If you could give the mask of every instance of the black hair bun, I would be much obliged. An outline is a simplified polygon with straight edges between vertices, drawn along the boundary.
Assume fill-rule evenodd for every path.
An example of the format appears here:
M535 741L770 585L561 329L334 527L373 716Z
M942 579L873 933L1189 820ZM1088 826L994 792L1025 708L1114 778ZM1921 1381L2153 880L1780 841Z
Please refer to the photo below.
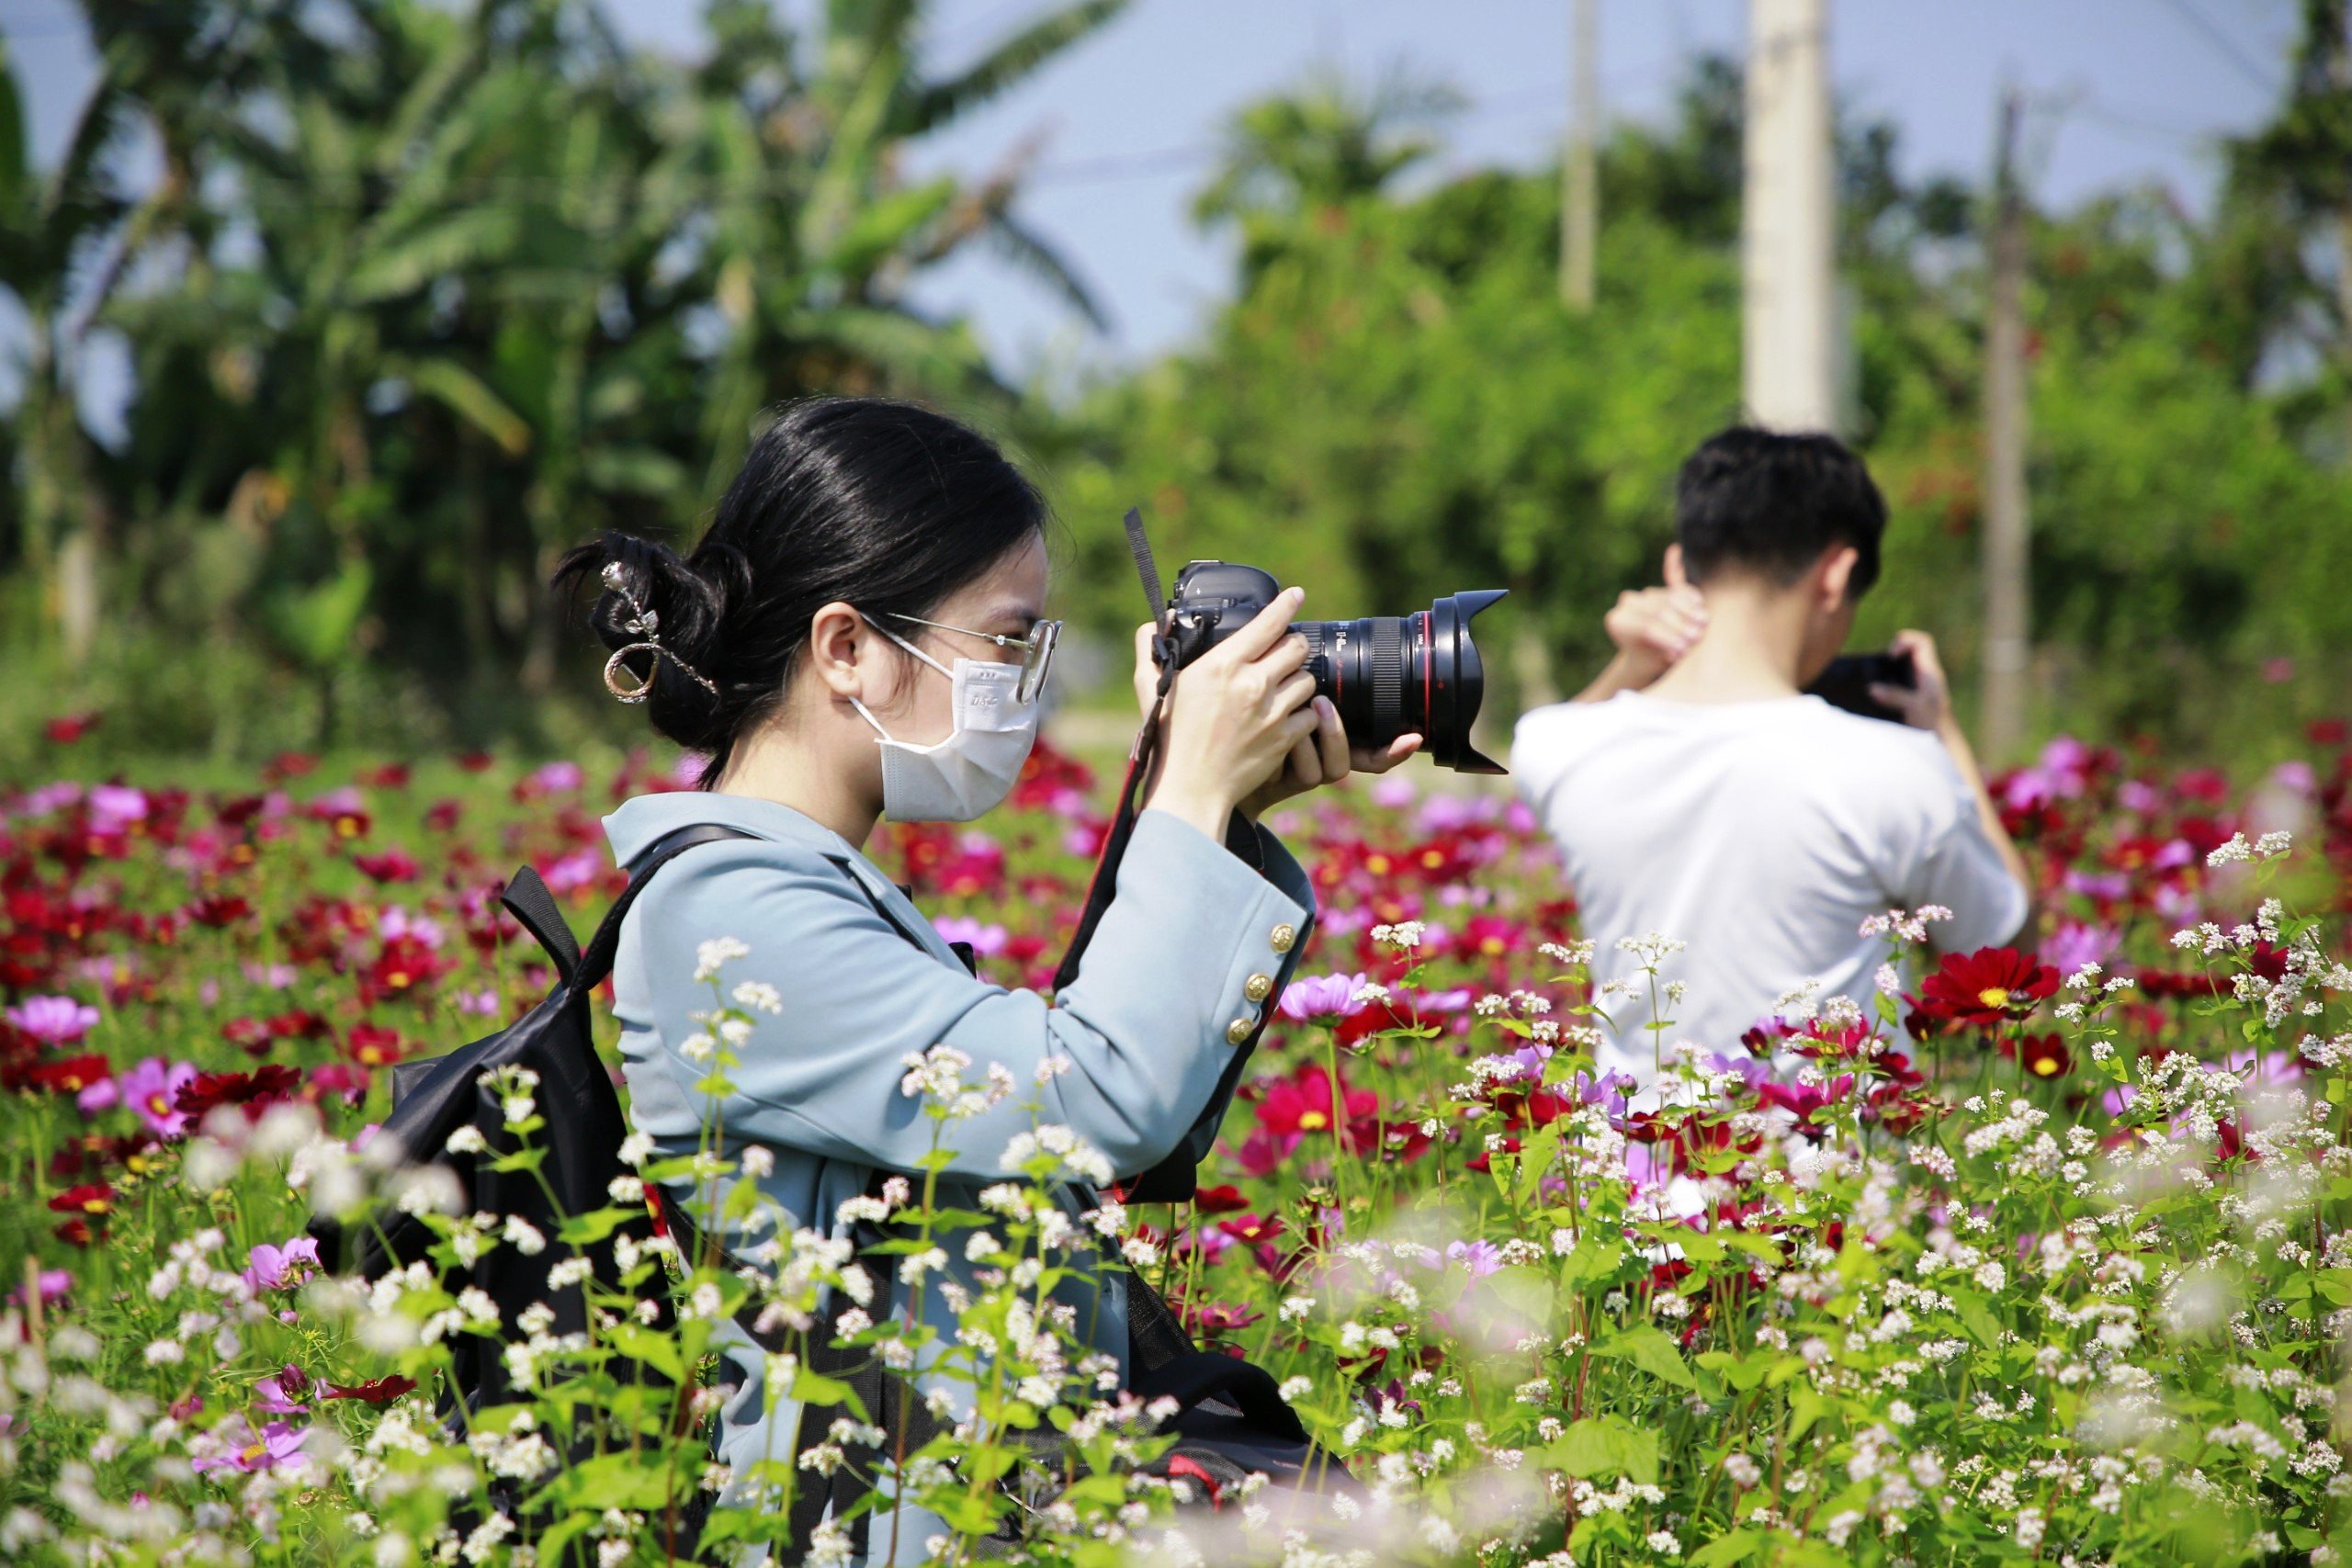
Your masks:
M726 705L726 687L718 669L718 632L729 595L727 586L711 581L666 544L608 529L600 539L598 579L604 589L590 613L590 624L606 648L616 651L633 645L657 643L662 652L639 646L620 661L632 677L650 683L645 704L655 728L689 749L707 749Z

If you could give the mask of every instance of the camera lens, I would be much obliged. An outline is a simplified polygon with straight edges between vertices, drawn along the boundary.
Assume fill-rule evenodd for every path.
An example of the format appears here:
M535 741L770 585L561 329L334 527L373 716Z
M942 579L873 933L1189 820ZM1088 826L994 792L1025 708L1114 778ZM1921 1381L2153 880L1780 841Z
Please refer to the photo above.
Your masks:
M1424 737L1423 749L1438 764L1464 772L1499 773L1506 770L1473 748L1469 733L1484 698L1483 663L1468 628L1473 616L1504 596L1504 591L1476 591L1438 598L1428 611L1408 615L1296 623L1293 628L1306 638L1317 691L1332 700L1351 739L1360 745L1384 746L1403 733L1417 732Z

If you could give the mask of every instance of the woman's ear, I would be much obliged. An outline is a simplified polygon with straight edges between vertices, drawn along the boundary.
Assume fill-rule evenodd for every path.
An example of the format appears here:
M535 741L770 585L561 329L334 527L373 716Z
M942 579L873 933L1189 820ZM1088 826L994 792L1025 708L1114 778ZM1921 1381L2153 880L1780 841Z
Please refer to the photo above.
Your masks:
M836 698L856 697L863 700L868 695L860 666L860 656L865 648L866 627L861 615L844 602L833 601L819 608L812 616L808 644L808 664L830 693Z

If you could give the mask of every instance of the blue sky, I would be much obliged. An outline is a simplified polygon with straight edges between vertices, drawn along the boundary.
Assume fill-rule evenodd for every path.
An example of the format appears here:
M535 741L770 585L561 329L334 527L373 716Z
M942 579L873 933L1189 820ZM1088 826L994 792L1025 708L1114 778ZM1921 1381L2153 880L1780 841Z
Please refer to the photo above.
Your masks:
M1185 214L1190 196L1205 179L1220 123L1235 107L1326 64L1365 81L1396 63L1453 84L1472 103L1453 125L1448 167L1536 164L1555 156L1565 116L1569 0L1140 0L1127 14L1023 86L914 150L912 170L985 171L1032 134L1048 138L1021 214L1063 249L1110 310L1113 333L1099 338L1028 278L990 258L958 259L923 281L917 299L931 310L967 312L1000 361L1012 370L1136 361L1181 344L1212 309L1231 273L1230 241L1194 231ZM1831 0L1832 65L1839 90L1858 108L1892 118L1901 129L1905 172L1981 175L1990 157L1995 101L2006 76L2038 93L2070 96L2072 107L2044 121L2035 180L2043 199L2063 202L2119 184L2160 179L2201 208L2214 183L2213 137L2257 124L2275 100L2297 24L2292 0ZM1683 62L1700 49L1737 50L1745 31L1745 0L1601 0L1600 73L1608 115L1653 119L1664 115ZM0 0L0 31L30 83L37 157L54 152L93 77L89 47L68 0ZM938 0L928 39L940 68L952 68L1051 5L1048 0ZM688 52L702 47L697 0L604 0L623 33L650 47Z

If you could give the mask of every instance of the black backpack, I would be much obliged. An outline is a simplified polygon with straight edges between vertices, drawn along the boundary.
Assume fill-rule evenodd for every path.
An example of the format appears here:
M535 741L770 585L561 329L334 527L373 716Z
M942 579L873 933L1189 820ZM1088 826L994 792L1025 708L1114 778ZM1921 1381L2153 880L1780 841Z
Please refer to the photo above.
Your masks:
M550 1291L546 1275L562 1217L608 1206L613 1180L635 1174L617 1152L630 1129L592 1030L591 998L612 968L622 919L650 876L678 852L704 841L755 836L715 824L693 824L664 833L629 863L630 880L582 950L537 871L519 867L502 894L502 903L545 949L560 977L544 1000L512 1025L440 1057L413 1060L392 1067L392 1107L377 1135L395 1137L408 1160L447 1164L469 1196L469 1211L522 1216L550 1239L549 1250L529 1257L506 1245L488 1248L450 1288L474 1285L496 1304L507 1335L526 1307L545 1303L555 1336L588 1329L588 1292L581 1284ZM1221 1508L1224 1490L1257 1470L1277 1483L1365 1495L1336 1460L1314 1445L1266 1371L1235 1357L1199 1349L1165 1300L1137 1273L1126 1281L1132 1388L1146 1399L1175 1398L1180 1442L1151 1469L1193 1482L1196 1503ZM793 1511L792 1562L827 1513L841 1515L871 1487L872 1463L886 1452L912 1451L939 1430L925 1404L868 1352L834 1348L823 1331L811 1343L811 1369L848 1382L885 1434L877 1450L854 1449L824 1483L800 1487ZM354 1235L324 1216L310 1225L322 1256L370 1282L425 1254L435 1236L422 1220L385 1202ZM649 1209L583 1249L596 1284L608 1293L621 1289L613 1246L625 1234L642 1247L656 1236L655 1209L682 1256L745 1266L709 1242L659 1183L648 1185ZM482 1074L505 1064L535 1070L545 1154L537 1173L494 1170L494 1156L513 1148L499 1100ZM513 1398L499 1337L453 1336L453 1378L437 1412L445 1419ZM1157 1171L1130 1188L1129 1201L1155 1201L1148 1187L1190 1196L1190 1172ZM892 1277L894 1259L865 1251L888 1234L870 1223L856 1231L861 1260L878 1280ZM700 1491L682 1517L678 1555L691 1555L710 1500ZM489 1155L448 1154L447 1138L466 1124L480 1131ZM672 1380L648 1363L619 1361L624 1379L658 1390ZM645 1287L659 1327L675 1322L667 1292ZM801 1430L821 1434L846 1407L810 1409ZM737 1319L754 1341L773 1349L781 1340L756 1327L750 1306ZM854 1551L865 1555L868 1514L851 1523ZM876 898L875 908L919 948L923 942ZM1037 1446L1050 1462L1058 1434L1044 1432ZM970 969L970 946L950 943ZM493 1499L509 1507L517 1500L512 1489Z

